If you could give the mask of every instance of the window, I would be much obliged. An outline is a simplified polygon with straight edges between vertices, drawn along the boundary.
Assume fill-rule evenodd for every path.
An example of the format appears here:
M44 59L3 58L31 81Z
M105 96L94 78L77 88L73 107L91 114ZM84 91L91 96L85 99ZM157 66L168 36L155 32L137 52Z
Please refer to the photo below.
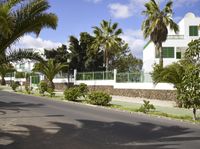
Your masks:
M163 58L174 58L174 47L164 47L162 48L163 52L162 50L163 54ZM159 58L159 52L156 56L156 58Z
M189 26L189 36L198 36L198 26Z
M20 70L21 69L25 69L25 64L23 63L19 65Z
M181 52L176 52L176 59L181 59Z

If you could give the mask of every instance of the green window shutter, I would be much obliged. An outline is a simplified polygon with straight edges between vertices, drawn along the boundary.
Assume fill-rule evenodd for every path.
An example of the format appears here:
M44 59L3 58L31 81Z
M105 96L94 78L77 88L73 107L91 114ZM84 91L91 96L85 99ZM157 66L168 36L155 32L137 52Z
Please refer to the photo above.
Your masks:
M174 58L174 47L163 47L162 51L163 49L163 58Z
M181 59L181 52L176 52L176 59Z
M189 36L198 36L198 26L189 26Z

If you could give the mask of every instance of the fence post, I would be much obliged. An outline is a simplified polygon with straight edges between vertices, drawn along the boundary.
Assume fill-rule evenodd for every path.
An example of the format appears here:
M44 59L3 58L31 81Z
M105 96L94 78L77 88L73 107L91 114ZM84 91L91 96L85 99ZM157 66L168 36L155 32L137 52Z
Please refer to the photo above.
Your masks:
M74 82L72 83L76 84L76 81L77 71L78 70L74 69Z
M114 69L114 81L116 84L117 80L117 69Z

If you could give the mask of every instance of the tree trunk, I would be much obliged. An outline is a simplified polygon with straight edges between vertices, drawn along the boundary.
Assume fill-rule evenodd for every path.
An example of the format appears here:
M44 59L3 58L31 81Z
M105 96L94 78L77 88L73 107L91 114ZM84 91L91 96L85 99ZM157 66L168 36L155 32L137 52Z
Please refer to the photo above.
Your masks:
M108 56L108 52L109 51L105 50L105 59L104 57L105 61L106 73L108 70L109 60Z
M157 46L157 50L158 48L160 58L159 59L159 64L163 69L163 56L162 43L158 43Z
M55 89L55 85L54 85L53 81L50 81L49 83L49 87L53 89Z
M3 74L1 77L1 85L6 85L5 76Z
M193 120L194 120L198 119L196 117L196 107L193 107Z

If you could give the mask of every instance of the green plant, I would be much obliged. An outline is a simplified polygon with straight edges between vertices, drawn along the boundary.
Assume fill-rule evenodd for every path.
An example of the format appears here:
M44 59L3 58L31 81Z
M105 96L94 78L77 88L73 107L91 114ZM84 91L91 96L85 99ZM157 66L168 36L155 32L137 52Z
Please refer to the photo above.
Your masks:
M89 90L88 89L87 85L83 83L81 83L78 87L80 96L81 96L85 97L87 94Z
M155 108L153 104L150 104L150 101L143 100L144 104L137 110L140 112L147 113L151 111L151 110L155 110Z
M67 100L71 101L75 101L79 98L77 97L81 97L80 96L79 88L78 87L74 87L72 88L66 89L64 92L64 98Z
M16 78L25 78L25 72L16 72L15 77Z
M50 97L55 97L55 93L53 88L49 87L48 86L47 91L50 95Z
M41 81L39 84L39 92L41 95L45 95L43 94L47 91L48 87L47 82L45 81Z
M12 82L11 84L11 88L14 89L12 90L16 92L16 90L20 85L20 83L18 82Z
M109 94L102 92L92 92L88 95L89 103L96 105L98 105L107 106L112 99L112 98Z
M32 88L33 87L31 87L27 84L25 84L25 89L28 94L31 94Z

